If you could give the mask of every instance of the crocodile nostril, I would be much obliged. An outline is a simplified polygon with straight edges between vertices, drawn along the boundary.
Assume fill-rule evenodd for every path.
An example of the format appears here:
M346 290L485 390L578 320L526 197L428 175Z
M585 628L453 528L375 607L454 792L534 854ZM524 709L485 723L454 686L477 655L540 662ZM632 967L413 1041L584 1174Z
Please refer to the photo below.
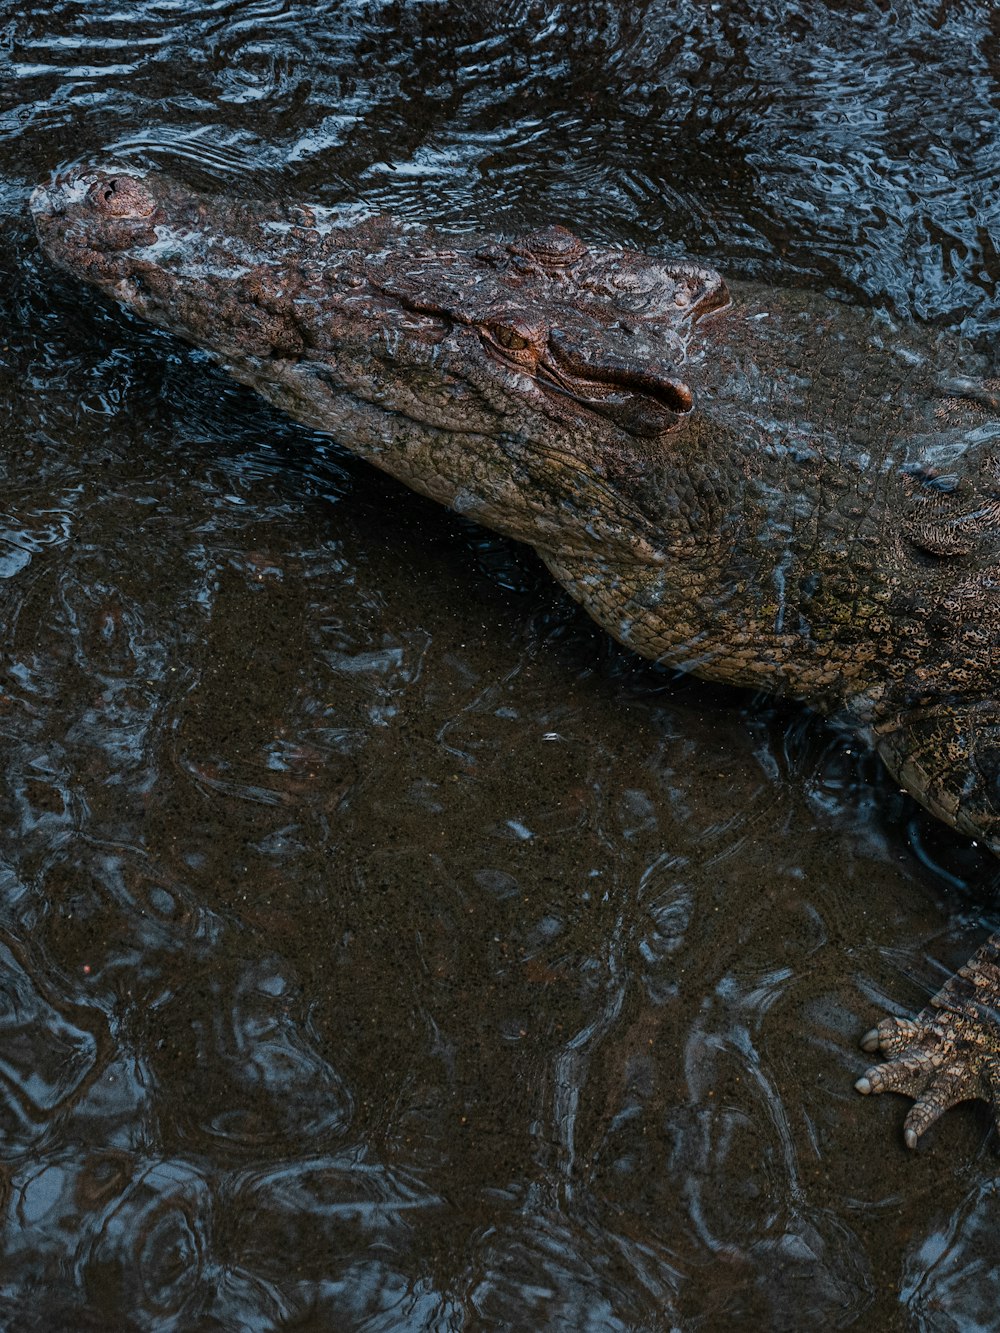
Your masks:
M111 177L100 176L91 187L90 200L99 211L110 217L124 219L149 217L155 210L155 202L150 192L139 178L128 175Z

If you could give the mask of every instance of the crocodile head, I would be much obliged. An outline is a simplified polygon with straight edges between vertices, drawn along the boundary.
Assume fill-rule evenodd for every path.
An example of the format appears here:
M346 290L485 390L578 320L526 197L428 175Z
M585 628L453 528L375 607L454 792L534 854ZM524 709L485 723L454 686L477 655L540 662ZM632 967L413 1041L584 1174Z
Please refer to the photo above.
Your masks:
M548 227L507 243L450 237L378 217L199 195L164 174L91 168L61 174L33 195L32 208L42 246L51 259L143 317L208 350L236 376L304 422L324 429L408 484L544 551L575 549L595 540L641 549L646 536L634 502L636 487L620 480L640 475L696 413L698 390L690 372L698 320L729 301L720 276L693 263L659 261L631 251L586 245L561 226Z

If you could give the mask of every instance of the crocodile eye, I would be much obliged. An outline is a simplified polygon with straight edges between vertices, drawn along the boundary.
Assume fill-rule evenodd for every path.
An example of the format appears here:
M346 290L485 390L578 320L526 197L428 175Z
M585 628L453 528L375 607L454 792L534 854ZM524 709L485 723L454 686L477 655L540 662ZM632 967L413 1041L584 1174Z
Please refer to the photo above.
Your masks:
M501 351L509 359L521 365L533 365L537 360L545 343L546 329L519 318L492 319L481 327L481 332L486 343Z
M529 340L514 328L509 326L494 326L491 332L498 343L507 350L516 351L525 349L530 345Z
M511 253L534 261L549 269L557 269L575 262L586 253L586 247L574 234L561 225L553 225L527 234L513 241L508 248Z

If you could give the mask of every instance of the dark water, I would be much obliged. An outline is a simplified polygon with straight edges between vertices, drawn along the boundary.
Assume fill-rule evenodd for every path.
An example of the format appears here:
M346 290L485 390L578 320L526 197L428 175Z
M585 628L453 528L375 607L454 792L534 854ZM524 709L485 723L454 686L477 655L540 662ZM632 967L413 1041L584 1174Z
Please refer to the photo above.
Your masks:
M1000 16L981 4L613 4L19 3L0 2L0 634L0 1325L5 1329L276 1330L1000 1328L1000 1173L985 1107L952 1111L915 1156L901 1147L902 1100L857 1097L858 1037L885 1008L914 1011L996 922L996 863L920 814L854 741L799 710L673 677L618 650L554 586L533 556L417 499L230 385L197 354L139 325L47 269L24 217L28 189L59 163L112 149L139 162L178 166L226 189L361 202L448 227L506 230L563 220L586 236L707 257L727 273L807 285L991 340L1000 322Z

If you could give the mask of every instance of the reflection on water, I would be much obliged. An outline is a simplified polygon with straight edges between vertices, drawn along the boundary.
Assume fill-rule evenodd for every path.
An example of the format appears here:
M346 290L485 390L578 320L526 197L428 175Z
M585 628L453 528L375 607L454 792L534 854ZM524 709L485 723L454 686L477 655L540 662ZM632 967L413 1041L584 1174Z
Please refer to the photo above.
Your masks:
M23 215L27 188L58 163L109 147L241 190L359 201L455 229L569 222L584 236L709 256L728 272L808 284L987 337L998 319L998 34L986 6L509 4L491 27L466 5L104 4L0 8L0 384L6 425L0 534L2 813L0 856L0 1287L11 1328L657 1328L994 1327L998 1179L981 1109L952 1113L915 1158L900 1148L901 1105L856 1099L857 1038L880 1006L914 1008L971 949L989 910L994 864L918 815L856 743L797 711L670 677L613 647L552 585L533 557L418 500L263 407L189 351L102 305L42 264Z

